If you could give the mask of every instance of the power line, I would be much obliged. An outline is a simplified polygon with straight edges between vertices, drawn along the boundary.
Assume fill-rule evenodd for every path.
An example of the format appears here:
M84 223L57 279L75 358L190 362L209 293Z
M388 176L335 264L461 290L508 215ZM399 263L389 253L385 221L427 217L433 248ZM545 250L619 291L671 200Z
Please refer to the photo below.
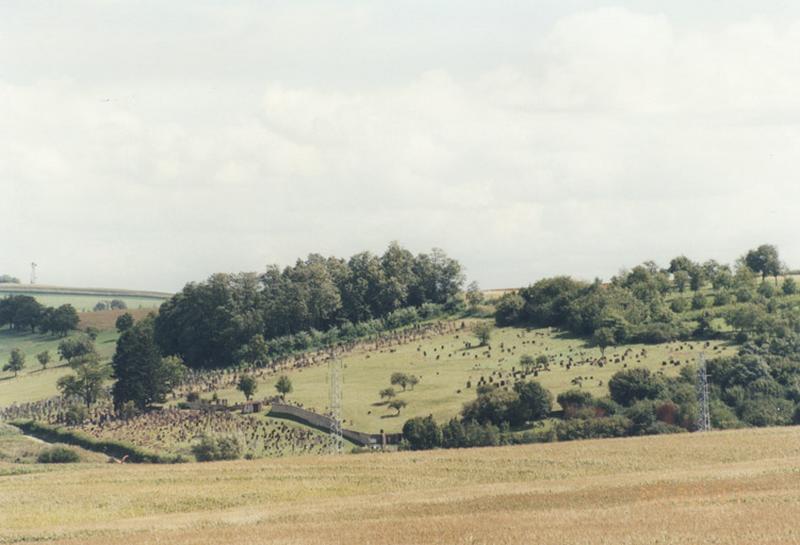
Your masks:
M708 379L704 353L701 352L698 357L698 376L697 385L699 408L697 424L697 431L711 431L711 424L709 402Z

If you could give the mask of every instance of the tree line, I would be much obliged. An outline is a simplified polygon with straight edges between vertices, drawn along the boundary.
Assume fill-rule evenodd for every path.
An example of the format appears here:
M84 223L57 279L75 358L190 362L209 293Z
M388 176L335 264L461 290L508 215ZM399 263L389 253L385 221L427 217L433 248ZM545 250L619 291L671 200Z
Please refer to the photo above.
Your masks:
M191 368L227 367L239 363L253 345L281 339L285 346L271 345L272 352L287 351L286 343L306 345L330 331L335 339L345 330L358 334L359 324L368 324L374 320L399 322L413 320L442 306L454 303L464 281L462 266L439 249L415 255L393 242L381 256L364 251L346 259L313 254L282 269L272 265L263 273L215 274L203 282L187 284L182 291L163 303L154 324L156 340L163 354L179 356Z
M701 311L711 306L721 307L736 303L761 302L780 294L791 295L797 292L797 285L792 277L785 279L779 292L777 287L778 277L786 268L780 260L777 248L771 245L762 245L741 257L733 267L710 260L703 263L695 262L684 256L673 258L667 268L661 268L653 262L646 262L614 277L607 284L597 280L591 283L564 276L543 279L514 293L506 294L496 302L495 321L500 326L512 325L560 328L582 336L592 337L600 347L633 342L655 343L693 337L706 337L709 333L709 320L701 314L687 317L686 312ZM776 278L774 287L765 281L768 276ZM694 294L689 298L683 295L688 288Z
M38 302L34 297L26 295L10 295L0 300L0 327L8 326L12 329L21 331L25 330L47 332L64 336L70 331L77 328L80 320L76 310L71 304L66 304L56 307L45 306Z

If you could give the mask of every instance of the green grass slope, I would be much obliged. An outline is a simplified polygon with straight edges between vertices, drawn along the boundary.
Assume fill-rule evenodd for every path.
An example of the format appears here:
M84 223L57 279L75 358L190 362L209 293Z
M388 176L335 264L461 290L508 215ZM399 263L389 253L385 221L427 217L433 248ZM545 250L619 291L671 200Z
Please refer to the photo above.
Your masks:
M733 352L733 348L720 341L714 341L707 347L699 341L666 343L658 345L633 344L607 349L606 355L610 363L602 368L585 362L599 358L601 350L586 346L585 340L566 336L552 329L527 330L518 328L500 328L494 330L490 344L493 349L479 348L465 350L464 341L477 345L477 341L468 330L434 337L422 343L414 343L373 351L359 350L343 357L343 400L345 427L375 434L382 429L388 432L399 431L407 418L431 414L439 421L444 421L458 414L464 403L475 398L475 386L482 375L486 380L494 373L493 380L508 380L512 368L520 369L519 360L523 353L534 357L543 354L551 358L550 370L527 378L538 380L555 394L577 386L600 396L607 393L607 381L616 372L626 367L644 367L670 375L676 375L684 365L695 362L699 351L705 350L707 357ZM313 367L285 370L295 387L288 399L321 412L327 411L329 389L325 364ZM398 416L380 400L378 392L389 385L392 372L403 372L417 375L421 382L412 390L404 391L397 386L398 397L409 404ZM259 384L258 396L274 395L277 374ZM233 389L219 391L219 396L234 401L244 400L243 394ZM574 363L567 368L570 356ZM472 388L465 386L469 380Z

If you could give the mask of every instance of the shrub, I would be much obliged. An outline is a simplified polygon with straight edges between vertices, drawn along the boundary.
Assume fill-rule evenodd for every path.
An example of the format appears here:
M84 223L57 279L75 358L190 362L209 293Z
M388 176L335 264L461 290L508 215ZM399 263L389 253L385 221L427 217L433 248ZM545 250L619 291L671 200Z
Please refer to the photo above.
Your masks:
M645 368L636 368L620 371L614 374L608 383L609 391L613 400L623 406L628 406L638 400L649 399L654 399L658 397L664 389L664 384L662 379Z
M405 423L402 430L404 439L408 442L410 450L423 450L436 448L442 445L443 441L443 432L434 420L432 416L412 418Z
M692 298L691 305L693 310L699 310L705 308L707 305L707 301L705 296L700 293L696 293Z
M689 302L684 298L680 297L675 299L670 303L670 307L673 312L678 313L686 312L689 308Z
M242 447L237 437L231 436L223 436L219 437L205 434L201 437L199 442L191 447L191 452L199 462L207 461L230 460L241 458Z
M721 290L714 295L714 306L721 306L730 304L733 300L733 295L729 291L725 290Z
M628 435L628 431L631 426L631 421L625 417L619 416L614 416L610 417L585 419L577 419L559 422L555 427L555 435L559 441L563 441L583 439L618 437L622 437Z
M53 463L76 463L80 461L80 455L75 451L66 447L58 446L54 446L41 451L37 457L37 462L46 464Z
M72 426L79 425L87 419L88 415L88 411L84 406L80 405L71 405L67 410L65 414L65 420L67 424Z
M792 422L795 412L795 405L791 401L780 398L759 397L748 399L743 402L741 409L741 420L751 425L761 427L767 426L786 425Z

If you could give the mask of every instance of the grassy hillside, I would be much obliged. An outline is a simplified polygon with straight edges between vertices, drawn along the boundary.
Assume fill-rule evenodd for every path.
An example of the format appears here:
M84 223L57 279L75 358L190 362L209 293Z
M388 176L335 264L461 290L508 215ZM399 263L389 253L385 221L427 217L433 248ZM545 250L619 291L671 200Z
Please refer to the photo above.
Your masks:
M0 543L103 544L204 544L432 543L447 544L577 543L586 545L674 543L711 544L793 543L798 539L795 517L800 501L800 480L795 477L800 460L800 428L777 428L481 449L399 453L338 457L305 457L263 461L151 466L88 465L38 468L39 472L1 477L3 493L0 497ZM0 461L0 476L15 467Z
M477 346L477 341L468 330L435 337L421 343L414 343L372 351L360 350L343 357L344 371L343 400L345 425L365 432L399 431L407 417L432 415L441 422L456 416L465 402L475 399L475 385L481 377L507 381L512 368L520 369L519 358L524 353L535 357L543 354L550 357L550 371L540 373L536 379L555 394L574 387L579 387L596 394L607 394L607 381L614 373L625 367L645 367L675 376L685 364L695 362L698 353L704 349L708 357L733 352L731 347L720 341L714 341L706 348L703 342L680 342L651 345L632 344L608 349L606 355L610 363L602 368L590 363L600 357L600 349L587 347L584 340L567 336L550 329L527 330L518 328L499 328L493 332L490 351L485 348L465 349L465 341ZM319 365L315 367L287 370L295 388L288 398L321 411L326 411L328 397L327 366ZM378 391L389 386L390 375L396 370L420 376L420 383L412 390L403 392L398 386L399 397L409 403L399 417L380 400ZM274 385L277 375L260 384L258 396L275 395ZM245 397L233 388L219 392L220 397L240 401ZM623 362L621 356L629 354ZM465 386L469 380L472 388Z
M12 373L0 371L0 407L22 402L33 401L52 396L57 394L56 382L59 377L70 372L69 368L58 361L57 346L62 339L57 336L39 334L19 333L3 328L0 332L0 363L7 363L12 348L20 348L26 355L26 366L16 379ZM109 358L113 355L118 334L116 331L102 331L96 341L97 350L103 358ZM43 372L35 357L40 351L50 350L52 362Z
M82 449L77 447L60 444L49 444L34 438L24 435L16 428L6 424L0 423L0 462L27 463L34 463L42 450L55 445L64 446L78 453L83 462L101 463L107 461L107 456Z

